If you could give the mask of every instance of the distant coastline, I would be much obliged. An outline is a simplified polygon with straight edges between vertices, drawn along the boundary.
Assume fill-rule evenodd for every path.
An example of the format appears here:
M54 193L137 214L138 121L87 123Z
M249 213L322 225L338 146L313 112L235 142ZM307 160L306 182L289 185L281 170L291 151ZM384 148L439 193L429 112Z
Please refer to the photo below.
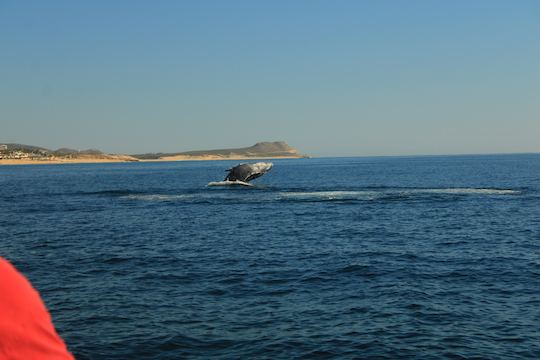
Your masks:
M130 155L118 154L107 154L95 149L81 151L63 148L55 151L40 147L18 144L0 144L0 165L66 164L91 163L143 162L186 161L245 160L268 159L305 158L309 156L300 153L294 148L282 141L274 142L260 142L250 147L243 148L193 151L176 153L150 153Z

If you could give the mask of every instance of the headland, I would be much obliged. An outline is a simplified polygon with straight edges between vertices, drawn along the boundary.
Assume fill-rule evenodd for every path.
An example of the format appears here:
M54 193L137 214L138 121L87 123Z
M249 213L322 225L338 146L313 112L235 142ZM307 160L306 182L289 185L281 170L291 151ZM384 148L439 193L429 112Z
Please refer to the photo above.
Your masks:
M91 163L126 162L183 161L230 160L269 159L292 158L303 158L308 157L281 140L274 142L260 142L250 147L210 150L202 150L172 153L150 153L127 155L129 154L109 154L95 149L79 150L64 148L53 150L41 147L21 144L0 144L0 165L48 164Z

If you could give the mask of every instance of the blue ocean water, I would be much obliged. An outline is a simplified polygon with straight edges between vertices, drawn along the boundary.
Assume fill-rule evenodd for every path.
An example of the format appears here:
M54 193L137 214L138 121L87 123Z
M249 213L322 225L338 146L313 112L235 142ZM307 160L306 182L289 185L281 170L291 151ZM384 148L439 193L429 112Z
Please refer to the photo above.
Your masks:
M368 359L416 358L421 359L540 359L540 154L483 156L342 158L275 160L273 171L255 181L255 188L206 187L207 182L222 180L228 167L236 161L14 166L0 166L0 255L12 261L40 291L53 316L56 327L78 359Z

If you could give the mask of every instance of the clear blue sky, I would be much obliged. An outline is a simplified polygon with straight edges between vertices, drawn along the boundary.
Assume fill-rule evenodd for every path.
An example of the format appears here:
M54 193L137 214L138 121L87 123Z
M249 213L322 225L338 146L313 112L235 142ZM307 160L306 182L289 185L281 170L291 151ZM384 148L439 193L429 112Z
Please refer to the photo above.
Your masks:
M243 146L266 140L285 140L302 151L315 155L390 155L513 152L540 152L540 0L518 0L346 1L334 0L278 1L127 1L0 1L0 142L17 142L51 147L96 148L111 152L175 151Z

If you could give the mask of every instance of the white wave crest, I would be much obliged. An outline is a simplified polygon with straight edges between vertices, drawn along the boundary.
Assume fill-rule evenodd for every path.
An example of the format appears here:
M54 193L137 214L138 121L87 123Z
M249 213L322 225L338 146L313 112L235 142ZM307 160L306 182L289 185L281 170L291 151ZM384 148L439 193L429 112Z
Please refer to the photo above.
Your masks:
M212 191L186 194L132 194L121 197L124 199L147 201L159 201L163 202L180 201L194 202L203 201L274 201L279 200L308 201L345 201L349 200L366 201L390 198L395 199L412 197L432 194L445 195L496 196L504 196L521 194L519 190L505 189L480 188L385 188L383 189L371 190L343 191L338 190L322 191L285 191L268 193L224 192L216 192ZM253 184L224 181L208 186L253 186Z
M417 195L428 194L459 195L515 195L521 193L517 190L505 189L477 188L426 188L424 189L390 188L378 190L350 191L322 191L300 192L283 192L279 193L279 198L283 199L312 200L371 200L389 197L405 197Z
M428 193L449 194L467 194L490 195L502 195L519 194L520 192L516 190L506 189L479 188L443 188L439 189L417 189L412 192Z
M311 192L282 192L279 194L281 198L307 200L311 199L328 200L358 200L362 199L367 200L373 199L380 195L380 192L370 191L315 191Z
M136 195L135 194L124 196L121 198L133 200L152 201L173 201L190 199L194 196L191 195L185 194L172 195L156 194L143 194L145 195L139 194Z

